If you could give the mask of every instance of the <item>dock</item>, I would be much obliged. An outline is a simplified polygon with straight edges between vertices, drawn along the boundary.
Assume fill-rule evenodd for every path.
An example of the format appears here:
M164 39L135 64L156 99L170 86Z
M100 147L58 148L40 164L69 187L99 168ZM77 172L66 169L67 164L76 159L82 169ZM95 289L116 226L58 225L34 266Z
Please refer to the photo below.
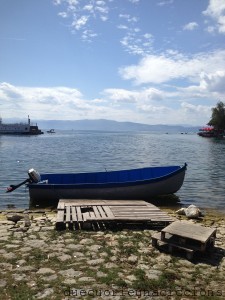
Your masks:
M162 227L167 225L174 221L174 219L154 205L145 201L137 200L111 200L73 199L60 199L57 208L56 229L64 229L68 228L73 230L95 227L100 227L103 225L112 225L130 223L138 223L151 225L156 224L161 225Z

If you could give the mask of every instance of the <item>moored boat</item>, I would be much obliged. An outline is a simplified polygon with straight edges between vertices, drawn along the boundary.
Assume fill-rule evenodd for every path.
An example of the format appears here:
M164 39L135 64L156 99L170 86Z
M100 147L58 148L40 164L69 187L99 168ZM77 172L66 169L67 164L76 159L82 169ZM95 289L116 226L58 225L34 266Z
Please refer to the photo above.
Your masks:
M0 118L0 134L5 134L22 135L36 135L43 134L43 132L38 128L37 124L35 125L33 125L31 124L29 116L28 117L28 122L26 123L14 123L6 124L8 123L3 123L1 117Z
M32 203L36 203L56 205L59 199L131 199L148 199L153 196L163 195L176 193L181 187L184 180L187 165L186 163L182 166L151 167L136 169L104 172L57 174L40 174L35 175L35 180L32 179L33 175L32 176L28 173L30 178L27 181L27 185L29 189L30 199ZM11 186L7 192L10 192L22 184L15 186ZM33 174L35 170L31 169Z
M53 129L51 129L46 132L48 133L52 133L50 134L55 133L55 130Z

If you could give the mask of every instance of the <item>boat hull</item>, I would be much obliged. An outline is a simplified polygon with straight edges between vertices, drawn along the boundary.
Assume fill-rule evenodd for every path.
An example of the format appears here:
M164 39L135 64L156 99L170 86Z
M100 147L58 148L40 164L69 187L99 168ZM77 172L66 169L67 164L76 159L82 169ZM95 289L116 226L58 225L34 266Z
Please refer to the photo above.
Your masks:
M181 187L183 183L185 175L186 165L177 171L161 178L156 178L147 180L121 183L93 184L85 185L77 184L28 184L31 203L35 204L37 203L42 204L57 205L59 199L108 199L110 200L115 199L136 200L138 199L143 200L149 199L154 196L173 194L177 192Z

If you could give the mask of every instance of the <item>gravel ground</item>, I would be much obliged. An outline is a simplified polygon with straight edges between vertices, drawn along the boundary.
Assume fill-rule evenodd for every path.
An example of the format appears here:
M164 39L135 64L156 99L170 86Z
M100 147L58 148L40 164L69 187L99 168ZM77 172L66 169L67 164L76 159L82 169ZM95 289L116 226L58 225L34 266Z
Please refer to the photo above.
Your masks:
M55 230L56 212L52 211L32 211L14 210L12 211L0 211L0 299L7 299L116 299L225 299L225 225L224 216L216 212L208 211L202 219L188 221L211 227L217 228L217 237L215 247L211 254L195 254L193 261L188 261L183 252L177 252L172 255L155 248L151 244L151 236L158 231L153 228L144 228L136 227L111 230L88 231L82 230L72 231L68 229L61 231ZM165 210L171 215L178 219L187 219L183 216L176 216L171 210Z

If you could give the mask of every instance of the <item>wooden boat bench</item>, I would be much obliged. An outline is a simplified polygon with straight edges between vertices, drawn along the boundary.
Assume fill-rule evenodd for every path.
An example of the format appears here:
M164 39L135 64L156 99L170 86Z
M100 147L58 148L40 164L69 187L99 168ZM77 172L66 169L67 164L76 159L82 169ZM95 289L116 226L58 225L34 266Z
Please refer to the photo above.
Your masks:
M57 211L56 229L65 229L67 225L71 229L75 228L75 225L80 225L76 227L83 227L84 224L86 228L91 224L99 222L112 223L130 223L134 222L147 223L159 223L165 226L174 221L168 214L162 211L154 205L144 201L140 200L113 200L71 199L61 199L58 204Z
M214 228L204 227L197 224L193 224L189 222L183 221L177 221L172 223L163 229L160 233L156 233L156 234L152 236L152 246L157 247L159 242L164 245L167 245L169 252L173 253L173 249L180 249L185 251L188 259L192 259L195 252L204 252L210 250L214 247L216 236L216 229Z

